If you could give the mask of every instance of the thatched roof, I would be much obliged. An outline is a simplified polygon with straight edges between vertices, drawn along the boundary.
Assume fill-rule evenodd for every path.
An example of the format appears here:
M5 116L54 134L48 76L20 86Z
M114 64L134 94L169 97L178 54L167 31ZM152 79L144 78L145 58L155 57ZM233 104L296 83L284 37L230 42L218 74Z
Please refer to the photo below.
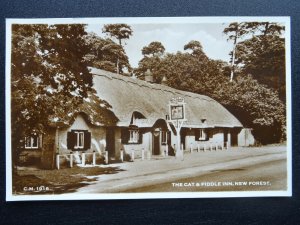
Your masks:
M90 70L93 75L94 87L99 97L107 102L111 105L111 109L119 120L117 124L119 126L128 126L131 120L132 114L135 111L144 115L146 119L143 120L142 126L147 127L153 126L154 123L159 119L165 119L168 112L168 103L171 98L176 97L184 97L186 104L186 110L187 120L182 127L242 127L242 124L226 109L216 101L209 97L189 92L181 91L164 85L154 84L141 80L116 74L95 68L90 68ZM207 122L203 125L203 119Z
M88 97L83 99L83 103L73 109L73 112L67 113L62 109L50 118L49 126L54 127L66 127L71 126L74 122L78 115L80 115L84 117L86 121L93 125L98 126L113 126L117 124L118 119L112 111L109 103L104 100L97 97L95 89L88 93Z

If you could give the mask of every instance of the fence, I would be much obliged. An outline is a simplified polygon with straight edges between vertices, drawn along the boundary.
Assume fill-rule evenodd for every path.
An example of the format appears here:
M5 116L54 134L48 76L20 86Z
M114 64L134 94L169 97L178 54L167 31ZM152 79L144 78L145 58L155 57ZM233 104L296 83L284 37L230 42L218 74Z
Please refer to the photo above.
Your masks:
M196 148L195 150L194 145L191 143L189 148L185 151L190 151L190 153L193 153L196 149L198 153L202 150L204 151L209 150L209 151L216 150L226 150L230 148L230 143L226 142L218 143L219 142L214 143L210 142L212 143L201 144L197 144ZM74 164L74 160L75 154L72 152L68 154L57 154L56 157L56 168L60 170L61 162L61 158L65 158L63 159L69 158L69 164L70 168L72 168ZM92 155L92 165L96 167L96 161L97 153L99 156L103 156L103 154L98 152L83 152L79 155L81 155L81 166L85 166L86 164L86 156L91 155ZM149 160L151 159L151 152L150 150L146 150L142 147L141 154L141 159L144 160L146 159ZM131 149L130 153L131 161L134 161L136 157L136 150ZM108 151L104 151L104 160L105 164L109 164L109 162ZM122 163L124 160L124 151L122 148L120 151L120 159ZM162 152L162 156L167 157L168 157L168 146L166 146L166 149ZM181 145L181 149L183 150L183 145Z
M57 154L56 157L56 168L59 169L60 169L61 163L61 158L65 159L68 158L69 158L69 164L70 168L72 168L74 164L75 154L71 152L72 153L66 154ZM82 153L81 154L81 166L85 166L86 164L86 156L91 155L92 155L92 165L95 166L96 164L96 158L97 154L101 156L102 156L102 154L97 152L84 152ZM108 155L106 151L105 153L105 162L109 161L108 160Z
M196 149L195 149L193 144L190 144L189 150L192 154L194 150L198 150L196 151L199 152L202 150L204 151L209 150L209 151L216 150L216 151L219 150L224 150L224 149L226 150L230 148L230 143L226 142L214 142L216 143L210 142L211 143L197 144L197 145Z

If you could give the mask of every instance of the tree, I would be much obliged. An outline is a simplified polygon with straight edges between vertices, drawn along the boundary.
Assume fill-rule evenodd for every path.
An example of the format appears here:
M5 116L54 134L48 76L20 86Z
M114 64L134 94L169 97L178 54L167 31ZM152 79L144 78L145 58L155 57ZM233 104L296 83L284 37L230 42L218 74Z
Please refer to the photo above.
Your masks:
M191 50L191 54L194 56L205 56L204 51L203 53L203 48L200 42L195 40L193 40L188 43L189 44L184 45L184 50Z
M235 68L238 63L240 63L239 59L236 59L238 53L237 51L242 49L238 46L241 46L241 43L246 43L244 42L248 40L243 40L248 36L246 35L252 34L252 37L250 37L250 39L255 36L260 37L260 36L265 38L266 40L268 36L279 36L284 30L284 26L282 26L276 23L272 22L243 22L239 23L235 22L235 23L228 24L230 25L224 29L223 33L229 36L228 39L233 41L233 49L230 54L231 56L231 72L230 81L234 80L233 79L234 73Z
M281 100L278 97L277 93L261 84L250 75L245 75L241 76L237 76L237 80L226 85L222 85L222 89L216 89L213 96L241 121L243 126L253 128L253 133L257 142L264 144L274 143L282 141L286 139L286 129L285 106Z
M151 70L154 80L155 83L160 83L163 75L161 73L157 73L160 67L160 63L164 55L165 49L161 42L153 41L155 42L151 42L148 46L143 47L142 50L143 57L139 62L139 67L134 70L135 73L137 77L142 78L144 77L146 71L149 69Z
M232 40L233 42L233 49L230 54L231 56L231 67L230 82L232 82L234 77L235 64L236 48L239 40L247 34L249 33L249 28L247 24L248 23L242 22L239 23L235 22L234 23L230 23L229 26L224 29L223 33L227 35L229 35L228 40ZM252 30L251 28L250 30Z
M94 33L89 33L85 38L86 42L90 48L89 53L85 57L86 60L89 66L95 67L101 69L113 72L117 72L116 68L118 67L116 64L119 60L119 73L124 74L124 69L131 72L131 67L127 56L123 48L119 45L114 42L110 39L104 39L98 36Z
M24 137L32 135L32 132L42 134L49 133L53 124L66 124L68 116L73 115L79 108L85 98L89 97L92 90L92 76L87 67L84 57L89 51L89 47L83 39L86 34L84 25L80 24L64 25L12 25L11 80L11 104L12 142L13 156L17 157L18 153L18 149L24 147L24 143L20 142ZM48 136L43 139L43 143L50 142L54 143L53 137Z
M147 64L154 66L149 68L152 70L158 81L163 76L167 77L166 84L171 87L182 90L192 92L209 96L219 102L224 106L240 120L245 127L254 128L253 132L257 141L263 144L278 142L285 139L285 129L286 125L285 116L285 107L278 97L275 91L261 84L250 75L242 74L242 71L236 71L236 78L232 82L225 78L230 71L227 63L220 61L210 59L206 56L200 60L194 54L178 52L174 54L167 53L161 60L159 64Z
M285 27L276 23L268 22L250 22L245 25L247 29L253 33L252 37L239 42L236 47L236 65L239 65L244 74L250 74L261 83L264 84L278 92L281 100L285 101L285 45L284 38L280 36L284 31Z
M244 74L251 74L253 78L257 80L261 83L273 89L278 92L280 98L285 102L285 43L283 38L276 36L270 35L255 36L238 44L237 49L237 62L241 64L241 68Z
M116 38L118 41L119 45L123 48L122 44L122 40L127 39L131 36L133 32L130 26L126 24L106 24L108 25L104 25L102 32L107 34L113 38ZM118 74L120 70L119 61L120 59L118 57L117 61L116 66L117 64L117 72Z
M152 56L152 57L156 56L160 57L164 54L165 50L165 49L161 42L155 41L153 42L152 42L147 46L143 47L142 52L143 55L148 57Z
M285 27L279 24L274 22L270 22L266 21L267 22L249 22L245 23L246 28L253 32L251 33L258 33L255 35L264 35L262 36L273 35L278 36L282 34L282 33L285 29Z

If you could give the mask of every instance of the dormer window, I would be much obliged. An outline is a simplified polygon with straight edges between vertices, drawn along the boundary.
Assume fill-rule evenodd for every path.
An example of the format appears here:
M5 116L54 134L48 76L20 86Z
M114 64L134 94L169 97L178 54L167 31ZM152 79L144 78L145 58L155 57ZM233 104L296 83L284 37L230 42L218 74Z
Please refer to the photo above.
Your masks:
M131 119L130 124L128 128L123 128L121 131L121 140L122 144L141 144L142 142L142 137L143 137L141 132L139 129L138 125L141 121L142 120L146 119L143 114L139 113L141 112L133 111Z
M142 134L137 126L131 125L127 128L123 128L121 131L121 140L122 144L141 144L142 142Z

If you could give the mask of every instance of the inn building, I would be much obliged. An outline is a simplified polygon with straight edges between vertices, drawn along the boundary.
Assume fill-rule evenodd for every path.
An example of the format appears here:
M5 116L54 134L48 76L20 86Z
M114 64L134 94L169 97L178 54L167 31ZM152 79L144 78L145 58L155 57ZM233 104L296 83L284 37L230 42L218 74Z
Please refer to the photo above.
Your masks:
M250 129L245 129L238 119L219 103L213 99L207 96L179 90L160 84L153 83L150 75L143 80L132 77L128 77L94 68L90 68L93 78L95 93L85 100L80 109L73 115L67 115L63 118L58 118L52 121L52 128L47 135L53 136L51 143L44 143L42 135L36 134L26 138L22 156L33 155L39 159L45 168L54 168L58 160L70 161L70 154L74 155L74 163L82 163L82 152L87 156L92 153L98 156L107 156L109 160L118 160L122 157L133 158L146 157L167 156L171 157L176 155L176 150L180 149L189 150L206 150L227 148L233 146L249 146L255 142ZM180 130L176 129L176 121L180 120L183 112L185 117ZM100 105L96 105L95 94L103 101ZM171 108L170 106L174 100L180 103L184 103Z

